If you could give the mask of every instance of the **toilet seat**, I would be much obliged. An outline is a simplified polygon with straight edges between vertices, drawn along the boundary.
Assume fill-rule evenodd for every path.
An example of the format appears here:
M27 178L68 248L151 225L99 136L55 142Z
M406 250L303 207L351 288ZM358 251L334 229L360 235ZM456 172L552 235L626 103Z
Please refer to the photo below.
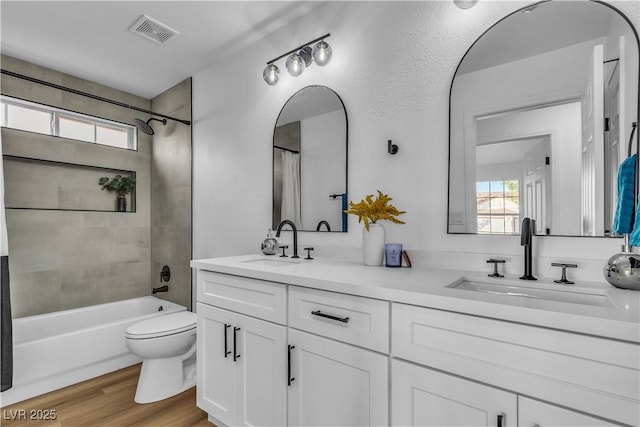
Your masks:
M156 338L183 333L191 330L195 331L197 318L194 313L187 311L180 312L159 316L133 324L126 329L125 338L138 340L143 339L149 339Z

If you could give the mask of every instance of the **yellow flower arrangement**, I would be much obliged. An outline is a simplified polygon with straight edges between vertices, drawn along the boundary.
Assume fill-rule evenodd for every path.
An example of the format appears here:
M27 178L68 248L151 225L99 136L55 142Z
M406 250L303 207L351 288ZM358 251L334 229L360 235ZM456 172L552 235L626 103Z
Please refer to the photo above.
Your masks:
M388 195L384 194L378 189L378 194L374 201L374 194L368 195L357 204L349 200L349 209L343 211L348 214L358 215L358 222L364 221L365 228L369 232L369 223L375 223L380 220L387 220L397 224L403 224L406 223L396 218L399 215L406 213L406 211L400 211L395 207L389 203L392 199Z

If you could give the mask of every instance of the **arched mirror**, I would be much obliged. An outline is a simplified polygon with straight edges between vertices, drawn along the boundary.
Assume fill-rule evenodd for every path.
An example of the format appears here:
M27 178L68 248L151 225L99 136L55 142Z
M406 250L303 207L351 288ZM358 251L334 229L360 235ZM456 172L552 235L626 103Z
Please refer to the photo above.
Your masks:
M548 1L528 6L509 15L490 28L472 45L459 64L451 86L448 224L448 233L519 234L522 218L529 217L536 220L536 235L591 236L610 236L617 202L617 174L620 163L628 156L633 122L638 122L639 50L637 34L626 18L617 10L603 3L592 1Z
M347 232L347 218L343 211L346 207L347 199L347 115L341 98L330 88L323 86L310 86L302 89L296 93L286 102L279 115L275 126L273 140L273 211L272 222L274 230L283 219L293 220L299 230L305 231L340 232Z

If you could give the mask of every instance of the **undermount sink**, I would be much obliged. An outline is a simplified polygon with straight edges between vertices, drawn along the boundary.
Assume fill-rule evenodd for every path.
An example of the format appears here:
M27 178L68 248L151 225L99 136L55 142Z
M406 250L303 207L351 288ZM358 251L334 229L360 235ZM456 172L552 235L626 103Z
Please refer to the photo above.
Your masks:
M241 262L244 263L254 265L268 266L273 267L281 267L299 263L299 261L290 260L290 259L275 258L273 259L258 258L256 259L245 260Z
M512 282L500 283L476 281L465 279L461 279L447 286L448 288L514 298L520 298L551 301L576 304L604 307L615 307L609 298L605 291L595 289L579 288L568 288L570 287L555 289L551 288L552 285L516 284ZM556 285L559 287L564 285Z

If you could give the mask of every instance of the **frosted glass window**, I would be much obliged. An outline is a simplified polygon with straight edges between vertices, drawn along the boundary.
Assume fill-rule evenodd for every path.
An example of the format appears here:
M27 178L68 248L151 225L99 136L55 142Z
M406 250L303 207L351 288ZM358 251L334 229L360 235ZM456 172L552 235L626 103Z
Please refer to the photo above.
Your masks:
M76 118L60 116L59 119L59 129L58 136L66 138L81 140L82 141L95 142L95 123L77 119Z
M97 125L96 128L96 142L100 144L108 145L121 148L128 148L129 140L127 131L123 129L115 128L107 126Z
M8 104L6 114L6 127L23 130L47 134L51 134L52 129L51 125L52 121L52 116L51 112L28 108L23 107L18 105Z
M83 114L6 96L2 96L0 100L0 126L23 130L36 133L62 137L76 140L132 150L137 150L137 130L135 126L123 123L116 122Z

